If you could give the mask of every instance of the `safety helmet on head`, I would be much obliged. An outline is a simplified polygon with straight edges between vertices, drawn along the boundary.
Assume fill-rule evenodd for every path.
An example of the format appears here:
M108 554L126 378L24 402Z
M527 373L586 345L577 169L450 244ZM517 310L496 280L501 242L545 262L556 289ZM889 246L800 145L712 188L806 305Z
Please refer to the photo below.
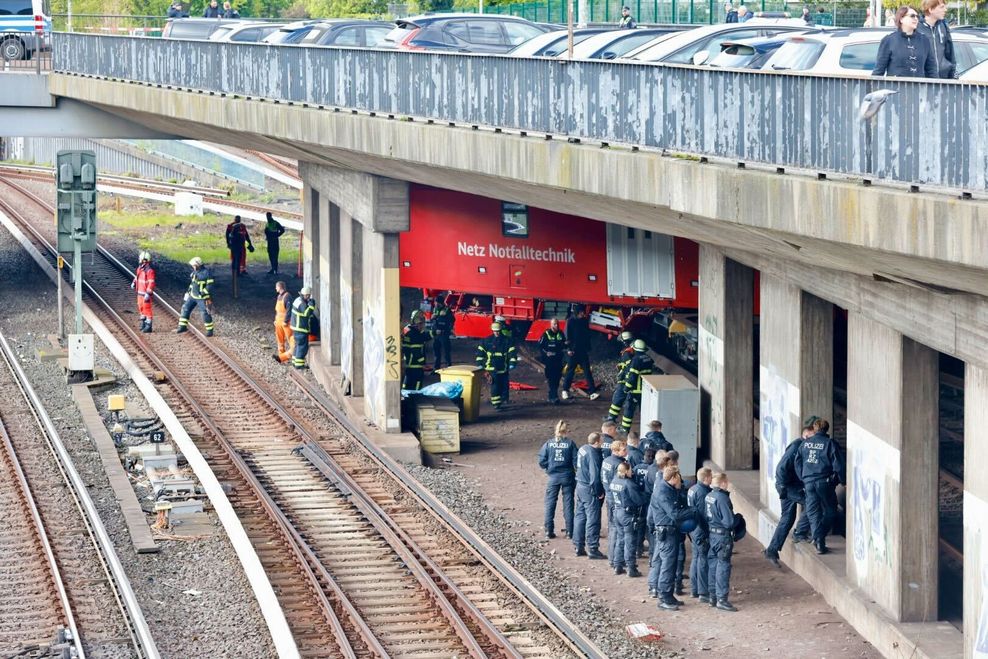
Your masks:
M189 265L193 267L202 267L203 265L203 261L200 257L196 256L198 257L194 257L189 261Z
M504 316L500 315L495 315L494 317L494 321L499 323L503 323L506 321L505 320Z
M633 349L637 352L645 352L647 349L647 344L641 339L636 339L632 345Z
M421 310L417 310L412 313L410 320L412 324L416 324L420 322L425 322L425 317Z
M500 322L493 322L491 325L491 330L495 332L500 332L502 328L502 326Z
M304 286L299 290L300 295L311 295L312 291L311 287L309 286Z
M623 331L620 336L621 340L627 343L633 341L633 334L629 331Z
M144 261L151 261L151 256L150 252L146 250L142 250L139 254L139 261L143 262Z

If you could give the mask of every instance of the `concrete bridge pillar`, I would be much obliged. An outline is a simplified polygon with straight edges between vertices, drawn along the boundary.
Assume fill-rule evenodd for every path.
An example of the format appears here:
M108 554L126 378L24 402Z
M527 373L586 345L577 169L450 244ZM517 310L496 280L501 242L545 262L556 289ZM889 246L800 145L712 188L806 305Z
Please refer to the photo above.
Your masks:
M847 446L848 452L847 535L847 577L897 621L920 622L936 620L938 596L939 353L853 311L848 320Z
M759 395L760 441L760 500L778 515L781 509L775 486L775 470L788 444L800 435L803 423L808 416L815 415L832 421L833 399L833 305L802 290L798 287L775 277L763 273L760 279L760 340Z
M317 296L323 328L322 353L330 365L339 365L344 388L368 419L387 432L400 432L400 332L401 328L398 267L398 233L408 230L408 185L404 182L363 173L300 162L300 172L305 182L306 196L315 200L315 211L306 205L306 242L311 253L317 254L317 266L308 266L319 281Z
M988 462L988 442L985 437L985 429L988 425L988 370L968 363L965 370L964 413L965 440L964 445L964 459L965 469L963 509L964 536L963 607L964 657L983 658L988 656L988 523L988 481L983 476L984 467Z
M723 469L752 469L752 421L753 379L752 368L753 270L729 259L717 248L701 243L699 253L699 383L701 391L701 411L703 440L710 448L711 459Z
M319 271L317 250L320 243L319 237L320 227L320 196L318 190L307 184L303 185L303 238L302 249L303 271L303 285L311 286L314 291L318 290Z

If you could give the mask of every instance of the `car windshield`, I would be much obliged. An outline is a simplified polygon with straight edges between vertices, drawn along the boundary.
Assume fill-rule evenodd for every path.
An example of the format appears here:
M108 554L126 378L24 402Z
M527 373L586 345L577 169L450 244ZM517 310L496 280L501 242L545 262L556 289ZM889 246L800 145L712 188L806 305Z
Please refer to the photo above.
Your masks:
M656 35L655 33L648 33L644 34L632 34L616 40L612 43L606 46L597 56L606 59L612 59L620 57L654 39Z
M771 56L763 68L767 70L790 70L795 71L808 70L814 66L823 52L825 44L819 41L811 40L793 40L785 43Z
M396 44L400 44L406 37L419 28L410 24L406 24L405 26L395 26L386 36L384 41Z
M209 35L209 40L213 41L217 41L223 38L227 35L233 30L234 26L230 25L231 26L225 26L219 27L215 30Z
M669 52L670 49L690 41L689 35L693 34L697 30L689 30L685 32L673 32L655 37L650 42L646 42L640 50L627 53L630 58L642 61L654 61Z

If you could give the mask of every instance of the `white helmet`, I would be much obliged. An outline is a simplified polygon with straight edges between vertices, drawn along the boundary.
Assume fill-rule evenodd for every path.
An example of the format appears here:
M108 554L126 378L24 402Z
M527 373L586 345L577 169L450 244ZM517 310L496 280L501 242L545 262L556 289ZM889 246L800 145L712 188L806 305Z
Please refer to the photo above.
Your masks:
M300 289L299 293L304 296L307 295L311 295L312 291L311 287L309 286L304 286Z
M142 250L139 254L139 262L147 261L151 262L151 256L150 252L146 250Z
M189 261L189 265L193 267L202 267L203 265L203 261L200 257L196 256L198 257L194 257Z

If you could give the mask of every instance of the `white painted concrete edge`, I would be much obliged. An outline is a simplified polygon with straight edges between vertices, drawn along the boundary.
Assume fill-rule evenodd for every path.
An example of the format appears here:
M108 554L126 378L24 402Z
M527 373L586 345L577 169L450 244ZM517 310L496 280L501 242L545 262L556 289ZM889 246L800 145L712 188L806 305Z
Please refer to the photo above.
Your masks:
M228 159L252 170L261 173L266 177L271 178L291 187L302 190L303 184L301 180L278 171L274 169L268 168L243 158L215 145L205 142L194 140L182 140L186 143L208 152L215 154Z
M277 598L248 536L215 475L177 417L151 382L132 360L110 331L84 303L83 314L85 320L138 387L168 430L202 485L228 535L257 600L279 658L294 659L300 656L293 637ZM0 213L0 222L22 245L54 283L56 275L54 269L5 214ZM72 308L72 286L67 286L62 289Z

